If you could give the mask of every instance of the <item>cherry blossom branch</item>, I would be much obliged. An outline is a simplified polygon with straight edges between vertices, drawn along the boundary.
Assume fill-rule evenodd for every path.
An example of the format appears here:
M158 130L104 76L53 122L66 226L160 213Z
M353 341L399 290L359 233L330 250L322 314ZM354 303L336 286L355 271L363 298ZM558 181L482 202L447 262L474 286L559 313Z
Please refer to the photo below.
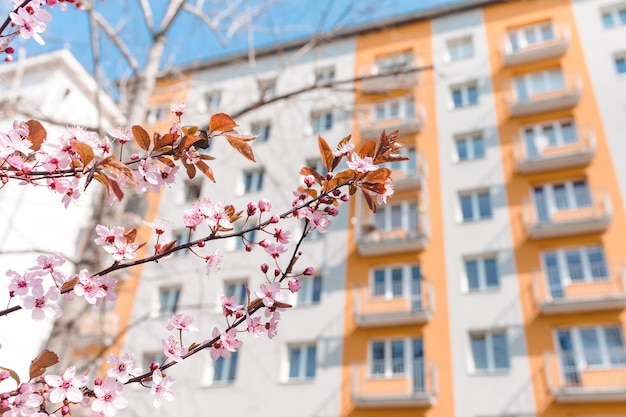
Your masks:
M0 35L1 35L11 22L11 19L9 15L5 20L0 27ZM15 7L12 12L15 13L21 8L23 8L27 6L32 0L24 0L21 4Z

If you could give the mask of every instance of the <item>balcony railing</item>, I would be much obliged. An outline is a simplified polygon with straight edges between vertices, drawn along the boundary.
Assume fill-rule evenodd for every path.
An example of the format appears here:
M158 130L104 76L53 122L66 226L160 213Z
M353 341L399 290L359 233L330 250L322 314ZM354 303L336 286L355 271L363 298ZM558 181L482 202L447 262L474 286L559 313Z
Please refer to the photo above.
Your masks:
M364 224L358 227L356 235L357 249L360 255L365 256L375 256L396 253L416 252L423 250L426 246L429 240L428 221L426 213L419 212L417 224L408 228L404 227L389 229L381 229L367 219L365 220Z
M589 271L584 271L582 267L574 266L569 266L566 272L563 268L553 267L548 268L544 271L536 271L533 281L533 291L535 299L543 314L561 314L622 309L626 308L626 270L620 265L615 265L610 268L603 262L601 263L592 263L589 267ZM562 280L566 273L572 278L578 279L565 285ZM590 273L591 277L584 278Z
M563 84L562 88L557 88L540 93L529 93L522 96L517 93L512 82L508 97L508 101L511 115L515 117L530 115L574 107L578 102L582 92L582 79L579 74L571 73L565 73L563 76Z
M578 132L574 131L573 133L576 137L571 139L570 143L564 143L557 146L551 146L547 143L548 137L539 137L533 138L533 144L526 143L527 140L519 136L514 139L514 154L518 170L523 173L534 173L561 169L586 165L590 163L596 151L596 145L595 136L591 128L586 128Z
M604 353L598 350L586 349L578 354L574 352L562 352L558 353L548 352L544 355L546 378L548 386L556 401L561 403L584 402L621 402L626 401L626 351L622 348L613 348Z
M429 407L435 405L438 394L438 377L436 364L424 359L416 359L411 363L405 363L404 359L392 364L392 369L387 370L389 375L385 373L385 365L381 363L361 363L353 365L352 392L353 400L356 406L364 408L395 407Z
M553 24L552 27L554 34L554 38L541 42L533 43L520 46L516 49L512 48L506 35L503 40L502 55L504 66L510 66L522 64L550 58L558 57L564 54L569 46L571 34L568 24Z
M394 283L388 295L384 286L380 288L372 288L368 286L355 289L355 318L358 325L362 327L372 327L396 324L415 324L429 322L434 312L434 289L431 283L424 280L420 280L407 286L404 282Z
M424 65L422 57L414 56L412 62L394 67L389 67L381 68L378 64L373 64L368 68L361 72L361 76L365 77L361 82L361 92L368 94L382 93L394 90L410 90L418 83L421 77L421 69Z
M392 176L394 183L394 191L400 191L418 188L422 188L423 182L426 178L427 172L427 165L425 155L421 152L417 151L409 155L410 160L397 162L387 165L392 171Z
M522 211L523 221L530 238L537 239L600 232L606 229L612 217L612 209L608 192L600 190L585 190L585 194L576 196L576 201L585 201L585 204L578 204L578 207L569 209L559 209L547 207L547 201L534 201L529 197L524 199L522 203Z
M388 133L398 129L400 136L410 135L415 134L420 132L425 124L426 116L424 106L420 104L416 105L405 105L396 117L376 118L376 112L375 105L367 105L360 113L360 119L359 124L362 135L364 139L377 139L384 128Z

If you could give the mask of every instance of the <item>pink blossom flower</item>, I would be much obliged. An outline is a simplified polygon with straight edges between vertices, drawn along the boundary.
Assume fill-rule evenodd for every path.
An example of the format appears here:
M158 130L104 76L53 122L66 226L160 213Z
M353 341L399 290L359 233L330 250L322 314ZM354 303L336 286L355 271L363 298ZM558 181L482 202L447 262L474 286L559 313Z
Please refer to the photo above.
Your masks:
M138 255L134 252L138 249L138 244L134 242L127 242L125 238L115 238L113 245L104 246L105 251L111 254L114 261L122 262L122 261L135 259Z
M394 185L392 180L388 178L385 184L385 189L384 193L380 194L373 192L370 191L369 194L376 197L377 203L379 205L388 203L387 202L387 198L393 195L394 193Z
M104 290L105 294L105 298L109 301L113 301L117 300L117 294L116 289L117 291L118 280L106 274L99 277L100 279L100 287ZM96 303L96 305L100 305L100 302L104 299L100 298Z
M266 323L266 327L267 333L269 339L273 339L277 334L278 330L279 319L280 315L278 314L274 314L268 323Z
M64 203L65 208L67 208L71 202L79 199L82 194L79 185L79 180L77 177L67 181L66 188L64 194L62 198L62 202Z
M177 104L171 105L170 109L172 113L178 117L182 116L184 112L186 105L185 101Z
M214 339L219 337L219 339L214 342L211 347L210 351L210 355L213 360L217 360L220 356L226 358L230 357L230 351L223 346L219 329L215 326L212 332L212 338Z
M282 244L288 244L291 237L291 232L283 229L276 229L275 227L274 237L277 241L278 242Z
M351 153L354 149L355 147L353 143L348 142L333 152L334 157L338 157L342 155L347 155Z
M27 139L28 135L28 131L26 128L26 134L22 135L20 131L13 129L7 134L0 132L0 157L4 159L15 152L19 152L27 156L32 150L29 148L32 146L32 142Z
M99 246L109 245L113 245L116 238L123 238L124 232L124 228L119 226L108 227L101 225L97 225L95 229L96 232L99 237L94 240L95 244Z
M208 225L211 229L215 231L220 227L224 229L233 229L232 225L226 212L224 204L220 202L214 203L209 199L203 199L199 204L199 208L201 213L205 216L205 220Z
M112 131L113 132L108 132L113 138L117 140L120 144L124 144L128 142L133 140L133 136L131 130L127 128L123 127L119 127Z
M163 219L158 218L151 222L143 221L144 225L145 225L155 230L155 231L157 235L161 235L165 233L166 232L170 232L172 229L171 223Z
M252 318L248 315L246 318L247 330L250 333L255 337L258 338L264 334L265 330L265 325L261 323L261 317L256 317Z
M46 383L52 390L49 395L50 402L57 403L63 402L66 399L71 402L78 403L82 401L83 395L81 388L85 387L89 379L86 375L80 375L76 376L76 369L74 365L67 368L62 377L57 375L46 375L44 379Z
M14 297L15 295L24 296L28 294L30 288L37 286L41 286L43 281L42 279L36 277L37 275L31 272L27 271L22 275L13 270L9 270L6 272L6 276L11 279L8 288L9 291Z
M190 165L194 165L198 162L200 161L200 155L198 151L194 146L190 146L187 150L184 151L185 162Z
M60 296L60 291L55 286L49 288L47 292L44 295L44 290L42 286L35 286L32 290L32 295L25 296L23 302L23 307L26 309L32 309L32 316L33 320L42 320L47 317L55 319L59 318L62 314L61 308L55 302Z
M242 342L236 338L237 334L237 328L233 328L221 333L220 338L223 347L230 352L234 352L242 346Z
M229 317L234 315L238 318L244 315L244 308L242 304L237 304L237 297L233 296L227 298L227 297L223 295L220 297L222 305L222 310L225 317Z
M309 221L311 228L316 230L321 233L325 233L332 222L326 217L326 213L318 210L306 210L305 216Z
M188 353L188 349L180 345L173 336L169 336L167 340L162 339L162 344L164 355L172 359L177 362L182 362L183 360L182 356L186 355Z
M40 276L50 273L54 272L55 268L61 266L67 261L62 253L56 253L52 255L41 255L37 257L37 266L32 267L28 269Z
M256 202L252 201L251 201L247 203L247 214L248 216L252 216L256 213L257 207L257 206Z
M84 296L88 303L93 305L97 304L100 300L106 296L106 291L102 288L100 278L98 275L90 276L87 270L84 269L79 272L78 276L79 280L74 287L73 290L76 295L80 297Z
M291 292L294 293L298 292L301 289L302 285L300 281L297 277L292 277L288 282L288 287Z
M260 287L260 291L256 292L257 297L262 298L263 304L267 307L272 307L275 301L283 301L284 299L283 295L280 292L280 283L274 282L270 284L261 283Z
M18 389L18 393L15 397L10 410L4 412L3 417L23 417L30 416L38 410L40 405L44 402L44 398L40 394L36 393L34 384L30 383L22 383Z
M261 212L266 212L271 210L272 206L271 202L268 200L263 198L258 201L258 207Z
M124 386L114 378L108 376L101 385L97 385L93 388L96 397L91 406L92 410L99 413L103 413L107 417L112 417L116 414L117 410L125 408L129 402L125 398L120 395Z
M121 383L126 383L130 378L141 374L141 367L135 364L131 353L126 353L122 356L118 357L110 353L107 358L107 362L115 367L108 369L107 374L110 377L114 378Z
M373 164L373 157L365 157L361 158L357 153L353 152L350 156L350 160L346 163L350 169L355 170L360 173L364 173L377 170L379 167Z
M192 325L193 321L194 321L194 317L190 315L182 313L176 313L171 319L167 326L167 330L171 330L175 329L180 331L195 332L199 332L198 328Z
M283 245L277 244L272 244L266 247L265 246L265 251L269 254L274 258L278 258L281 254L287 251L287 247L286 249Z
M151 387L151 392L153 396L153 406L158 409L161 405L163 400L171 401L174 400L174 396L170 388L173 384L174 378L170 376L163 377L161 371L158 369L153 372L152 376L152 380L153 384Z
M184 210L183 213L183 221L186 227L192 230L196 230L196 227L201 224L204 220L204 215L200 212L199 208L194 206L193 208Z

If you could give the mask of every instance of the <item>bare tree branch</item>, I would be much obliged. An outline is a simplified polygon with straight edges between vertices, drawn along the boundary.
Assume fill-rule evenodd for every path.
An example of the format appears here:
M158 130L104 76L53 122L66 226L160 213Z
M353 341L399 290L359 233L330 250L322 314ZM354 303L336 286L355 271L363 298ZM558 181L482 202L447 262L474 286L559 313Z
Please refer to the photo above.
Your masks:
M112 26L94 9L93 16L94 20L103 30L112 43L117 47L120 52L124 57L128 64L131 68L134 74L138 74L140 71L139 65L137 61L127 46Z
M149 0L139 0L141 8L145 21L147 27L152 37L156 36L156 33L152 14L152 10L148 1Z
M165 35L170 28L174 20L182 10L186 2L185 0L171 0L168 6L168 8L162 20L158 31L154 37L156 38Z

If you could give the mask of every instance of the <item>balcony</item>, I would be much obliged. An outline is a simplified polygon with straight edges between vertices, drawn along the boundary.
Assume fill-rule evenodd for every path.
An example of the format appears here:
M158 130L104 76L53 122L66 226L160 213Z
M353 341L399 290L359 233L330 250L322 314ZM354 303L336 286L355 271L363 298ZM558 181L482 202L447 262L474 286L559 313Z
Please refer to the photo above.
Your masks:
M514 155L517 165L518 171L525 174L532 173L543 172L587 165L591 162L596 152L596 145L595 136L592 129L588 128L577 133L577 140L569 143L565 143L555 146L549 146L547 137L543 136L537 136L532 139L532 143L527 143L519 136L514 139Z
M626 308L626 272L622 266L616 265L609 269L602 263L597 265L590 265L590 272L593 277L588 281L579 280L574 282L565 283L559 278L566 273L557 267L548 268L546 272L542 271L536 271L533 281L533 293L537 304L541 310L542 314L548 315L591 312L613 310ZM581 271L571 271L571 265L569 273L581 277L585 274Z
M392 228L381 228L374 223L367 222L357 229L356 238L358 252L362 256L376 256L397 253L417 252L423 250L427 245L429 238L429 234L427 231L427 219L425 213L420 213L418 225L406 228L401 226Z
M558 354L553 352L548 352L544 355L547 384L557 403L621 402L626 401L626 351L622 348L612 348L604 355L588 350L576 356L574 352L562 352Z
M420 132L425 124L425 110L422 105L418 105L416 109L411 100L410 104L402 101L395 112L381 112L376 106L380 106L383 110L386 103L381 103L367 106L362 109L359 124L361 133L364 139L377 139L380 135L383 129L389 132L399 130L399 136L413 135Z
M584 197L577 195L576 200L587 200L583 207L580 203L577 208L565 209L558 209L547 206L545 201L535 201L531 198L525 198L522 202L522 218L527 232L530 238L535 239L549 238L606 231L612 216L612 209L608 193L600 190L589 190Z
M362 79L360 89L363 94L378 94L396 90L411 90L416 86L421 77L421 68L424 66L423 61L420 56L415 57L410 53L403 53L394 55L378 60L368 68L361 72Z
M538 93L529 92L522 89L517 91L511 85L507 99L509 106L511 116L516 117L532 115L558 110L570 108L576 105L579 101L582 91L582 78L577 74L563 74L561 79L552 82L554 87Z
M362 408L407 407L430 407L436 404L438 393L438 378L436 365L424 359L415 359L409 367L408 372L401 372L405 369L398 369L398 372L391 375L372 375L372 364L362 363L353 365L352 382L352 397L356 406ZM403 360L402 363L394 364L394 368L404 368L406 366Z
M421 189L427 174L427 168L426 159L422 152L416 152L415 149L409 149L407 152L398 152L410 158L409 160L396 162L389 164L388 166L392 171L392 178L394 182L394 191L402 191L412 189Z
M508 67L561 56L566 52L569 46L571 34L569 28L565 23L558 25L553 25L553 37L544 41L533 43L526 42L522 45L518 45L517 48L513 48L507 36L503 41L502 51L503 66Z
M420 324L430 321L434 312L434 289L431 283L421 280L416 284L410 284L408 288L403 288L403 282L393 283L399 288L392 288L390 294L384 294L384 287L378 291L368 286L355 289L355 317L357 324L361 327L374 327L401 324ZM374 292L381 294L379 295L371 294Z

